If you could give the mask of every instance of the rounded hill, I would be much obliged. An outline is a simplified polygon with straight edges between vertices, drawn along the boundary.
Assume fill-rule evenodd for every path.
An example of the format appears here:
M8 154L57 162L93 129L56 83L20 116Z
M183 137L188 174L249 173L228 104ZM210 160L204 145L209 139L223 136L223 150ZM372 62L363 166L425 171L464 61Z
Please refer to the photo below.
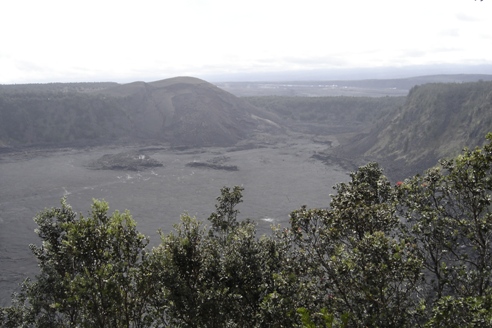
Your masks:
M247 137L258 128L262 128L267 120L258 120L257 117L267 117L271 119L267 114L243 100L205 81L190 77L178 77L149 83L137 82L119 86L105 90L104 93L122 98L122 105L134 124L137 136L141 138L149 138L169 141L174 146L230 146ZM270 128L276 128L276 124L270 124Z

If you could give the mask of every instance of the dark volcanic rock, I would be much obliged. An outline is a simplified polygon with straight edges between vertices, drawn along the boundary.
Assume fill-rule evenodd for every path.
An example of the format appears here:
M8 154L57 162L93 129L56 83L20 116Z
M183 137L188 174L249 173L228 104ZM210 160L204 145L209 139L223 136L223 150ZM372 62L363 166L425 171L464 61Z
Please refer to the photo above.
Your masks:
M154 167L159 167L164 165L156 160L151 158L147 155L142 154L137 152L122 152L124 153L112 154L106 154L97 160L91 163L89 167L94 169L115 170L124 170L139 171L147 168Z
M234 171L238 171L238 167L235 165L227 165L223 164L228 161L230 159L229 158L225 156L220 156L222 157L216 157L206 162L198 162L198 161L187 163L186 166L190 167L203 168L207 168L217 170Z
M186 164L186 166L200 168L207 168L217 170L236 171L238 171L238 167L235 165L226 165L214 164L203 162L191 162Z

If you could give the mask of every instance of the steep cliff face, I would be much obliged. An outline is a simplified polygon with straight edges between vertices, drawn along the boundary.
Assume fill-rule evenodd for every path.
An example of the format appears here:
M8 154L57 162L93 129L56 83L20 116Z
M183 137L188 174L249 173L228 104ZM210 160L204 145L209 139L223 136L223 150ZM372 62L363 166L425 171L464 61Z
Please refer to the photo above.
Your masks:
M414 87L410 92L404 105L379 123L369 134L359 135L340 152L345 155L353 157L361 156L366 160L374 160L384 163L385 167L397 178L402 178L407 175L419 173L437 163L438 159L457 155L465 147L474 147L483 144L485 135L492 130L492 82L479 82L475 83L451 84L430 84Z
M195 147L210 146L231 146L259 129L274 130L279 126L270 121L275 119L241 99L234 96L202 80L188 77L180 77L150 83L136 82L122 85L108 84L107 88L81 92L65 92L57 89L49 92L0 92L0 139L4 145L51 144L66 142L98 142L128 140L155 140L168 142L175 146Z
M81 93L48 92L44 93L30 92L0 94L0 139L4 146L36 145L71 144L81 143L85 144L110 140L117 140L125 138L132 138L134 135L132 122L115 99L110 98L99 95L93 95Z

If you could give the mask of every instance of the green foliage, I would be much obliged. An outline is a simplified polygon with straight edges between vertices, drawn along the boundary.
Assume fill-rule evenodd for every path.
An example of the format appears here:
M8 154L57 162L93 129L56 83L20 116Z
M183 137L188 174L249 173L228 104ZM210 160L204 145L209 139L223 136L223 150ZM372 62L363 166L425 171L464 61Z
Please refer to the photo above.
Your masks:
M274 275L279 272L282 251L274 240L268 237L256 238L256 229L254 224L248 221L238 222L235 206L242 201L241 187L233 187L235 189L223 188L221 196L217 198L216 212L212 213L209 219L213 224L209 232L195 219L183 214L180 224L175 226L175 230L167 235L162 235L162 243L153 253L155 269L159 276L159 284L163 292L160 296L173 325L185 327L246 327L275 326L271 321L286 320L274 314L264 301L271 296L274 289ZM268 311L268 316L263 315L264 311Z
M334 196L329 210L308 210L304 207L291 214L292 229L296 236L294 242L298 247L302 263L311 269L306 274L316 282L309 286L321 307L328 308L340 320L347 315L351 326L363 327L367 326L390 327L408 325L411 321L410 313L415 306L413 296L420 279L421 262L415 254L415 246L400 237L394 191L377 164L368 164L351 175L351 180L348 184L342 183L335 187L338 193Z
M30 249L37 258L40 271L35 281L26 281L22 286L21 293L14 298L13 304L6 312L6 326L45 327L139 327L151 324L154 320L148 316L149 309L146 300L153 289L147 280L149 273L144 265L147 255L145 248L148 242L144 236L137 232L135 223L128 212L120 213L116 211L109 217L107 213L109 206L103 201L94 200L90 217L77 216L63 199L61 207L45 210L34 218L39 227L36 231L42 242L41 246L30 245Z
M326 308L321 309L321 313L314 314L322 318L321 324L315 324L312 319L311 319L313 315L305 308L299 308L297 311L301 317L302 326L303 328L327 327L325 328L339 327L343 328L348 327L348 321L349 317L348 313L344 313L340 321L335 319L334 315L329 313Z
M488 292L492 286L492 269L490 265L492 258L492 214L490 210L492 194L492 133L487 136L489 144L474 150L465 149L462 155L450 160L442 160L440 165L427 171L423 176L417 176L407 180L399 186L401 205L401 212L409 223L407 236L417 242L420 256L424 262L426 282L424 290L429 309L433 309L434 322L445 304L445 308L466 306L472 301L481 300Z
M212 224L213 231L210 232L225 237L238 226L237 218L238 212L236 208L237 205L242 202L242 191L245 189L236 185L232 190L226 186L221 189L221 196L217 198L216 211L210 215L208 219Z
M492 300L490 292L485 296L467 297L465 298L446 296L438 300L434 305L430 320L426 323L425 327L431 328L436 327L450 327L454 328L469 327L492 327Z

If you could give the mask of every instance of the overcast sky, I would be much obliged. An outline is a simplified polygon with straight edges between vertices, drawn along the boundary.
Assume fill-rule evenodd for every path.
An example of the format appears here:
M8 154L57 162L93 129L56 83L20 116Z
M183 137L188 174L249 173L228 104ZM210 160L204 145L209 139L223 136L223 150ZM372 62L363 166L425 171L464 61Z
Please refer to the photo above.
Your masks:
M0 15L0 83L103 81L128 82L138 80L146 81L185 75L200 77L239 75L245 73L279 72L417 65L460 64L492 64L492 0L304 0L300 1L278 0L86 0L82 1L54 0L2 0Z

